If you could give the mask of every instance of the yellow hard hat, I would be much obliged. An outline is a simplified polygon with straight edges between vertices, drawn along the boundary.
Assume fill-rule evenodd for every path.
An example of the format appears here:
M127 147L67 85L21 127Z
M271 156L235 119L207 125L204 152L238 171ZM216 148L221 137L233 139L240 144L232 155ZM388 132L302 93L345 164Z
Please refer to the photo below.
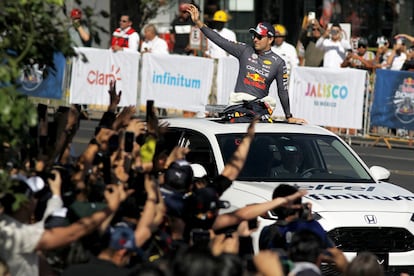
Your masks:
M219 10L215 12L213 17L213 21L223 22L227 22L228 20L228 16L226 12L222 10Z
M275 36L286 36L287 32L285 27L283 25L279 24L277 24L273 25L273 26L275 30Z

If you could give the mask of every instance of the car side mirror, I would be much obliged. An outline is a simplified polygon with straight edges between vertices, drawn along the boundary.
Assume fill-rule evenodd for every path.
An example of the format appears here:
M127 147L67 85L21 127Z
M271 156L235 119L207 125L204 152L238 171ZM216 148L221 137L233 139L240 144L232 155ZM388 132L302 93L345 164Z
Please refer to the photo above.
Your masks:
M391 174L389 170L384 168L385 167L377 166L372 166L371 168L370 166L370 171L374 178L378 181L388 181L390 177L390 173Z

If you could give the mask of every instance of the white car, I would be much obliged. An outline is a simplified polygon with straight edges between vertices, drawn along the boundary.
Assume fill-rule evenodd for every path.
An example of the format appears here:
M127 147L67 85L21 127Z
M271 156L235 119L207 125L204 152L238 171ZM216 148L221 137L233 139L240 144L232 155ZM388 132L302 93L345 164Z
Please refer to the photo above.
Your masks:
M230 202L232 210L254 203L270 200L275 187L281 183L287 183L308 191L304 201L311 201L314 215L336 245L350 259L359 252L370 251L377 254L378 260L391 273L397 275L401 271L414 275L414 194L407 190L396 185L386 182L390 175L389 171L381 167L375 166L368 168L361 158L340 137L321 127L310 125L299 125L280 122L276 123L257 123L256 132L245 166L237 179L221 198ZM213 119L173 118L168 120L169 126L166 141L171 149L181 136L189 139L191 152L187 156L187 161L203 165L211 177L219 174L223 169L226 161L231 155L247 130L248 123L225 123ZM303 155L292 159L287 164L283 161L290 153ZM261 220L261 227L274 222L268 219ZM298 160L300 164L295 168L287 168Z

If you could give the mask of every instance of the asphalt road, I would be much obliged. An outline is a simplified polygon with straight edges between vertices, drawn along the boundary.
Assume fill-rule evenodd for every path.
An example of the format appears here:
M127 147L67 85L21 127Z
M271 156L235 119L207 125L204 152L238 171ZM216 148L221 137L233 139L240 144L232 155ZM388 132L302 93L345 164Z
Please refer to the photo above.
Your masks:
M387 169L391 172L391 176L389 182L396 184L414 192L414 146L412 149L404 148L405 149L393 147L391 150L386 147L374 146L353 145L352 147L360 156L366 163L370 167L374 165L382 166Z
M367 141L361 144L353 144L352 147L361 157L366 162L369 167L376 165L387 168L391 173L390 182L401 186L409 190L414 193L414 148L398 148L394 147L390 149L380 146L372 146L372 141ZM95 128L98 123L96 120L82 120L79 131L78 132L74 139L74 144L75 152L78 154L82 152L93 135Z

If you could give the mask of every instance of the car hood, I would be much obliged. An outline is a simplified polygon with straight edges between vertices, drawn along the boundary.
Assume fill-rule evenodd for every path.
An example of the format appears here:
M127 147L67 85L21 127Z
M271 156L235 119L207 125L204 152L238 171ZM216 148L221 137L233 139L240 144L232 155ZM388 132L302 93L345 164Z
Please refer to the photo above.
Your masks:
M303 202L312 201L312 210L316 212L322 212L326 211L333 212L358 212L365 211L388 212L405 212L414 210L414 194L407 190L393 184L384 182L374 183L341 183L337 182L333 183L288 183L296 186L301 189L307 190L308 194L304 197ZM248 193L251 201L261 202L266 200L270 200L274 189L279 183L271 182L254 182L234 181L232 189Z

